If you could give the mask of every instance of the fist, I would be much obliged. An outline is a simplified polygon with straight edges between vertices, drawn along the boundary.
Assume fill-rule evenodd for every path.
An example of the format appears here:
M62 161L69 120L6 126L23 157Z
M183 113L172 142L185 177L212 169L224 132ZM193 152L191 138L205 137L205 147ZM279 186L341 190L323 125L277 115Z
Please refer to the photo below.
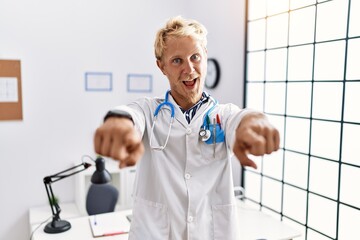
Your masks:
M94 144L95 152L103 156L110 157L115 160L119 161L119 167L122 168L128 166L133 166L140 159L144 152L144 147L140 137L135 129L132 121L126 118L116 117L110 117L95 131L94 140Z
M257 168L255 162L248 158L247 154L251 154L257 156L261 156L265 154L269 154L279 149L280 138L278 130L270 123L264 114L260 113L249 113L245 116L244 116L238 127L236 131L236 135L235 142L233 150L236 156L240 161L241 165L250 167Z

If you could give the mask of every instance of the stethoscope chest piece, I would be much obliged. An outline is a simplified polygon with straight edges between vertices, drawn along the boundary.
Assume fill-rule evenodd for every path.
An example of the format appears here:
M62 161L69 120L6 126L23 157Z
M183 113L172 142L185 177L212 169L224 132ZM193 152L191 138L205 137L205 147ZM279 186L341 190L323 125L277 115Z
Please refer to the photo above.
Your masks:
M201 141L205 142L210 139L211 135L211 134L210 130L202 128L199 133L199 138L200 136Z

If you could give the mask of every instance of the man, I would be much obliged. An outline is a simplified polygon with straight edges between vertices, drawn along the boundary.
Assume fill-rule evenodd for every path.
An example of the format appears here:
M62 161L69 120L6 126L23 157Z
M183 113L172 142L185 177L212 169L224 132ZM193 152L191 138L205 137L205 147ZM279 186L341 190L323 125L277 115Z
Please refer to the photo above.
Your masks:
M279 148L279 134L262 113L246 110L241 110L233 104L217 104L216 100L203 91L204 83L207 67L206 28L196 21L176 17L169 20L164 28L160 29L156 36L155 51L157 66L169 80L170 91L166 93L165 98L144 98L130 104L117 107L108 113L102 126L97 129L94 139L95 151L100 154L118 160L120 168L137 164L137 174L134 193L133 219L131 224L130 239L143 240L211 239L230 240L236 239L236 211L233 188L231 162L233 152L243 165L256 168L256 164L248 158L247 154L260 155L269 154Z

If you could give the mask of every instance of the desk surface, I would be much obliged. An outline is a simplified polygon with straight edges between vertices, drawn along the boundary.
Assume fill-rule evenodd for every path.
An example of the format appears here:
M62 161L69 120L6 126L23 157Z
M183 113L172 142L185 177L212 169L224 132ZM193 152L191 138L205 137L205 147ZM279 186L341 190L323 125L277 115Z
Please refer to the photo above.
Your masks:
M271 217L271 216L249 206L240 201L239 200L238 207L238 214L239 228L238 226L239 239L244 240L255 240L259 239L274 240L293 239L302 236L300 232L290 227L284 223Z
M81 240L100 239L109 240L107 239L116 240L128 240L128 234L121 234L112 236L108 236L99 238L94 238L92 234L91 228L89 222L89 216L84 216L82 217L66 219L67 221L71 223L71 227L68 231L61 233L55 234L51 234L45 233L43 229L46 224L43 224L34 232L32 240L65 240L63 239L70 240ZM107 214L115 214L120 215L126 218L127 215L131 215L132 210L125 210ZM39 224L35 224L32 228L33 231ZM64 219L66 218L61 218Z
M239 239L244 240L269 239L275 240L286 239L291 239L301 236L300 232L294 229L266 214L248 206L240 201L239 200L238 205L239 234L240 233ZM60 240L67 239L65 240L79 239L83 240L94 239L92 234L88 216L84 216L65 219L69 221L72 225L71 229L66 232L57 234L46 234L43 230L45 224L43 224L35 231L32 240ZM128 235L126 234L120 235L102 237L99 239L109 240L107 239L116 240L128 240ZM125 218L126 216L131 214L132 210L125 210L107 214L119 214ZM38 225L38 223L31 225L31 230L34 230Z

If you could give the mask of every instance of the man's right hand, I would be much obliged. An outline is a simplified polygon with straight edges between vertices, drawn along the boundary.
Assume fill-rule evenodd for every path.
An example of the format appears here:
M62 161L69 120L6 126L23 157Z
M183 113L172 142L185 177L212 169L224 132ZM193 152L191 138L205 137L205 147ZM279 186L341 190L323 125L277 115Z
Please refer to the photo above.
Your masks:
M135 165L137 161L141 158L144 152L144 147L141 139L135 129L132 121L126 118L116 117L109 117L96 131L94 137L94 142L95 152L103 156L110 157L115 160L119 161L119 167L122 168L127 166L131 166Z

